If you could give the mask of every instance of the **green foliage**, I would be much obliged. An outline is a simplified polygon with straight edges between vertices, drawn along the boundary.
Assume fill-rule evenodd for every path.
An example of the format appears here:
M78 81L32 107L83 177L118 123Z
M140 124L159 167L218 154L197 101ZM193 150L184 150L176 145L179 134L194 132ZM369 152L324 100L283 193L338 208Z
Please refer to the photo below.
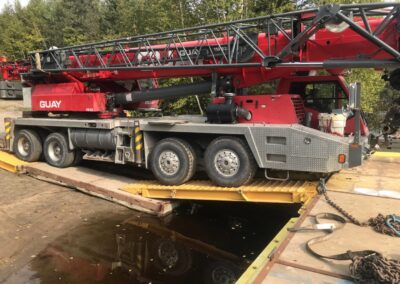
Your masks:
M376 70L370 69L353 69L350 73L346 78L349 83L354 82L361 82L361 103L362 109L365 114L369 124L371 128L379 129L382 118L380 111L382 109L382 105L380 103L380 94L385 87L385 83L382 77L383 73Z

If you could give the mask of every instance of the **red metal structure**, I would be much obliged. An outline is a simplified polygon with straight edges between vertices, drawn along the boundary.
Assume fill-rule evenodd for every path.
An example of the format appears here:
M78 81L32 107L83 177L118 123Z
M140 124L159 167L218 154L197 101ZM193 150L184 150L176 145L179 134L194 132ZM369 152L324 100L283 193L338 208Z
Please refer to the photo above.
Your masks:
M28 71L30 67L30 64L24 61L19 61L13 62L9 61L6 57L0 55L0 98L5 99L11 99L22 98L21 73L29 72Z
M49 164L58 167L74 165L82 158L150 168L157 179L164 184L173 185L185 183L192 177L198 167L202 167L214 183L223 186L240 186L250 182L257 171L263 169L266 179L283 178L271 176L270 170L280 171L287 180L292 172L308 172L324 175L343 169L360 165L368 143L368 129L360 111L360 87L357 83L349 88L340 75L349 68L374 68L387 70L387 76L393 87L398 86L400 61L399 31L400 3L379 3L354 5L329 5L318 8L198 27L36 52L29 55L32 68L22 77L27 86L24 90L25 105L31 104L31 112L25 113L23 118L9 120L12 131L5 143L20 158L27 161L37 161L42 155ZM131 110L157 109L161 100L208 93L212 96L205 115L158 117L142 115L127 118L124 113ZM191 83L159 88L157 79L191 77ZM275 91L253 91L251 87L278 79L279 83ZM318 70L328 72L326 76L312 76Z
M33 97L32 111L92 112L118 116L116 109L131 109L137 107L133 103L151 99L136 87L128 88L119 82L125 81L135 82L139 79L185 77L208 77L209 85L204 84L200 90L213 88L213 94L228 92L239 93L244 88L300 72L321 69L329 70L333 74L339 74L345 69L355 67L395 68L399 63L398 4L388 3L358 5L328 5L321 8L205 26L89 44L43 51L31 55L34 68L26 80L33 85L32 93ZM128 92L131 100L124 102L120 99L116 99L120 104L115 105L114 98L123 96ZM186 88L184 95L189 95L198 90ZM166 90L173 96L177 91L176 87ZM67 101L75 98L73 108ZM163 93L160 98L169 96ZM59 104L49 102L59 101ZM81 95L86 99L79 99Z

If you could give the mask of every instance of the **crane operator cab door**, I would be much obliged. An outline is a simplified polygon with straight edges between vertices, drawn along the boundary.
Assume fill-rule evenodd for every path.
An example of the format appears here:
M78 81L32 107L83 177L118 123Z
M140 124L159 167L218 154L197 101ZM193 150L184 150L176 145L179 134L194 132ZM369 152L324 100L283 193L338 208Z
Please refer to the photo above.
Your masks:
M320 129L320 120L321 114L343 114L346 118L346 125L344 131L344 135L351 135L354 131L354 117L353 113L349 111L348 107L349 101L349 92L346 83L339 80L331 80L323 81L319 80L315 81L300 81L292 82L290 85L289 93L294 94L299 94L302 96L305 108L305 112L311 114L310 127L316 129ZM366 122L363 116L361 116L360 124L361 126L361 135L368 135L368 130Z

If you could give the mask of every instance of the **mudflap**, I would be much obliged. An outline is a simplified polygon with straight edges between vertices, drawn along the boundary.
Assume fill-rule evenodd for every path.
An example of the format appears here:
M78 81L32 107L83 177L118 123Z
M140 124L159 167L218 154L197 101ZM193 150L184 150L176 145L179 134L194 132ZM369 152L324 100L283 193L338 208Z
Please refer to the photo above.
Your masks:
M363 156L363 146L358 144L351 144L349 148L349 158L348 163L350 168L353 167L359 166L362 164Z

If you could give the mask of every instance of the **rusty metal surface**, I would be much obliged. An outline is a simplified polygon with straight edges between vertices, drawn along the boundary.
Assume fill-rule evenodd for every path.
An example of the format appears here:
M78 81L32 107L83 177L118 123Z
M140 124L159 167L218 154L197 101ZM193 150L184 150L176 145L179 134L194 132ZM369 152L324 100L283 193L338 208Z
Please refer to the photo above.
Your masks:
M399 166L400 160L396 155L387 154L379 156L374 156L361 167L343 171L333 176L327 183L330 197L353 215L362 221L366 221L371 217L376 217L378 213L387 214L399 213L400 201L395 195L375 196L367 195L363 192L358 192L359 188L367 186L381 193L388 189L390 184L393 192L397 192L400 178ZM349 283L347 279L350 279L349 267L350 261L335 261L321 260L308 254L305 247L307 241L324 233L314 232L306 233L289 233L286 238L274 253L274 257L259 271L254 283L296 283L300 282L313 283ZM343 229L335 232L332 239L315 246L319 253L326 254L336 254L345 252L349 250L362 250L366 249L375 250L392 259L400 259L400 255L397 249L400 245L400 239L375 232L369 227L361 227L348 223ZM316 197L302 214L295 227L312 225L312 215L325 212L338 213L324 199Z
M317 272L313 271L304 270L300 268L283 264L277 263L271 270L269 274L261 283L286 284L304 283L313 284L327 283L332 284L349 284L354 282L348 280L335 277L331 275L322 274Z

